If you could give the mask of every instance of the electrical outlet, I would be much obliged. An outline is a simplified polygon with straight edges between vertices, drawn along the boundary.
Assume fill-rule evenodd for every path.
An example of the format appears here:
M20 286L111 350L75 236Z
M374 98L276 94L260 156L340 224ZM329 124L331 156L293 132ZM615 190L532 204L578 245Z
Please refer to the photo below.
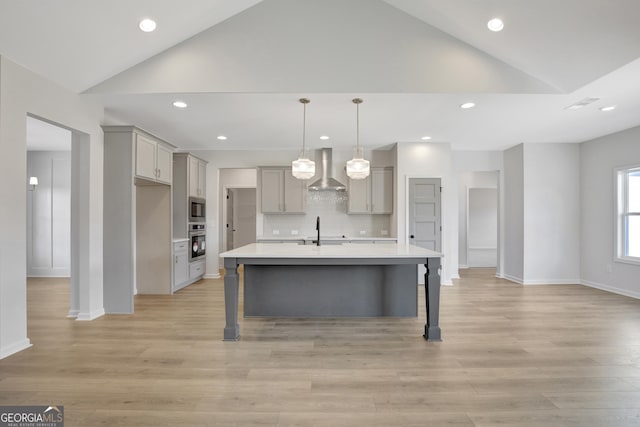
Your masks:
M298 230L291 230L291 235L298 235Z
M275 235L279 235L280 233L280 231L278 230L274 230L276 229L272 230L272 234Z
M366 236L366 230L361 230L360 233L360 235L364 236L365 234Z
M388 236L389 232L388 234L388 230L381 230L381 235L384 236Z

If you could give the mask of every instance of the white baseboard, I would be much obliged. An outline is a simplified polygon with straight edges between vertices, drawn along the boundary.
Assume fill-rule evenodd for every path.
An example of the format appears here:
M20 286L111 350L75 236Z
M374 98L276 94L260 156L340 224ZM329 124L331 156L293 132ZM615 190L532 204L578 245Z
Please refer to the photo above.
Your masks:
M520 278L506 274L504 274L502 278L520 284L524 284L522 278Z
M581 284L580 279L538 279L536 280L525 280L523 284L526 285L576 285Z
M466 265L459 264L459 267L457 268L462 269L468 269L469 267L470 266Z
M56 274L51 273L43 274L27 274L27 278L69 278L70 280L70 276L68 272L62 272L64 273Z
M595 282L583 280L581 282L582 285L602 290L625 296L630 297L637 299L640 299L640 292L632 291L627 290L608 285L602 284Z
M560 285L581 284L580 279L537 279L531 280L529 279L525 280L521 278L505 274L503 278L519 284L528 286L543 285Z
M67 318L77 318L79 314L79 310L69 310L68 315L67 313Z
M12 344L2 348L0 348L0 359L3 359L11 355L26 349L32 346L29 339L25 337L25 339L17 343Z
M208 279L217 279L221 278L221 275L218 273L214 274L205 274L203 277L203 278Z
M77 321L90 321L105 315L105 313L104 308L101 309L93 312L87 313L78 313L77 317L76 318Z

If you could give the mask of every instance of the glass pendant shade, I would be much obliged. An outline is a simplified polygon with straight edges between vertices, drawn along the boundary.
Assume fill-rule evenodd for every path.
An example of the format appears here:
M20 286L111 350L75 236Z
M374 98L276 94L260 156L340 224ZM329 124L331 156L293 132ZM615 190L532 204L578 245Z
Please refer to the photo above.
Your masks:
M303 126L302 149L300 156L297 160L292 161L292 174L296 179L306 180L312 178L315 174L315 162L307 158L305 154L306 126L306 105L311 101L306 98L302 98L298 101L303 104Z
M359 143L359 104L363 102L362 99L356 98L351 101L356 105L357 110L356 135L356 148L354 158L346 162L346 172L349 178L357 180L360 179L364 179L368 177L370 173L370 162L364 159Z
M361 153L357 152L353 159L347 161L346 166L346 172L348 176L352 179L364 179L369 176L370 172L370 162L364 159Z
M292 173L295 178L304 180L312 178L315 174L315 163L307 158L302 154L297 160L292 161Z

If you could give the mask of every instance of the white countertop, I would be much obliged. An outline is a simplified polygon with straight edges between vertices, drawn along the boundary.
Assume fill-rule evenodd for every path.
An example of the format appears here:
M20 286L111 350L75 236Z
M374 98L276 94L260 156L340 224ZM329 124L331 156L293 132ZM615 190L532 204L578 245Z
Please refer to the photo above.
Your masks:
M338 258L386 258L443 257L440 253L412 245L398 244L349 244L317 246L313 245L301 245L293 243L272 244L266 243L254 243L229 251L220 254L220 258Z
M172 241L173 243L177 243L185 241L189 241L189 238L176 238L172 239Z
M370 240L387 241L395 241L398 239L394 237L381 237L365 236L361 237L337 236L321 236L321 240L336 241L344 240L347 241L366 241ZM280 236L275 235L271 236L258 236L255 240L270 241L291 241L310 240L314 240L317 238L314 236Z

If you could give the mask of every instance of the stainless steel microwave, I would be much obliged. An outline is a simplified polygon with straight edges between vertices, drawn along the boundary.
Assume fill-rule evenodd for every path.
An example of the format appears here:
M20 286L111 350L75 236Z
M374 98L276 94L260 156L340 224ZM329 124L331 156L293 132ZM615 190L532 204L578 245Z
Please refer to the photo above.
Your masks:
M201 198L189 197L189 222L205 222L206 214L206 200Z

